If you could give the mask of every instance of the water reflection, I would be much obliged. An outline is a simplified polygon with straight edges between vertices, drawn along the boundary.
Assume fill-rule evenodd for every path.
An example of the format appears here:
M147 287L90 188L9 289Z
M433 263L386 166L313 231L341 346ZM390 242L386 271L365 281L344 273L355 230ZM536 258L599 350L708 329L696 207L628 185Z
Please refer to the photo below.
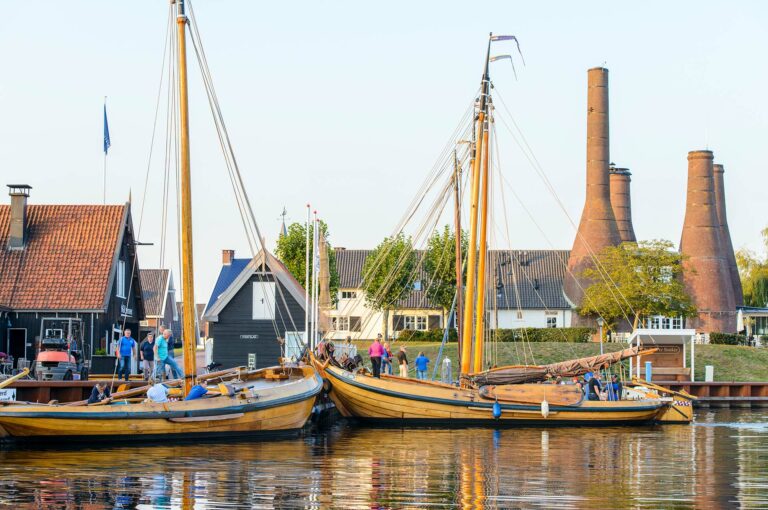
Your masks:
M768 412L722 410L698 413L695 425L639 428L613 428L469 430L356 428L343 424L301 439L259 443L251 442L69 449L0 449L0 505L45 508L398 508L452 507L466 509L487 508L755 508L768 506Z

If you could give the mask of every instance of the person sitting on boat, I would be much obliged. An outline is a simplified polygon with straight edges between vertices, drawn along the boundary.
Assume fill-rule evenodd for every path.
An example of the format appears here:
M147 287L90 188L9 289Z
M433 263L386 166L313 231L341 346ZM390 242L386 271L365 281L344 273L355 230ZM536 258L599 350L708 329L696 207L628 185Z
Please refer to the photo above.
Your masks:
M164 373L166 366L170 367L174 378L179 378L182 372L174 358L170 357L169 352L172 348L170 341L171 335L172 333L170 329L164 329L162 336L156 340L154 350L158 376L161 377Z
M94 387L90 396L88 400L88 404L93 404L111 400L110 399L110 391L105 382L99 381Z
M611 382L607 385L608 389L608 400L615 401L621 400L623 395L623 386L621 382L615 373L611 378Z
M154 384L154 380L150 379L150 383L152 385L146 394L148 399L153 402L160 403L168 402L168 394L169 390L164 384L160 383Z
M381 364L383 353L383 346L381 343L381 339L382 335L378 334L371 345L369 346L368 353L371 360L372 366L373 376L379 379L381 371Z
M427 380L427 375L428 365L430 361L425 355L422 350L418 355L414 362L416 367L417 375L417 379L422 380Z
M600 400L602 387L600 383L600 376L599 371L591 376L587 383L587 392L588 400L595 401Z
M393 356L391 351L389 342L383 342L382 363L382 373L392 375L392 358Z
M408 378L408 362L406 350L405 345L401 346L397 355L399 366L399 376L404 378Z

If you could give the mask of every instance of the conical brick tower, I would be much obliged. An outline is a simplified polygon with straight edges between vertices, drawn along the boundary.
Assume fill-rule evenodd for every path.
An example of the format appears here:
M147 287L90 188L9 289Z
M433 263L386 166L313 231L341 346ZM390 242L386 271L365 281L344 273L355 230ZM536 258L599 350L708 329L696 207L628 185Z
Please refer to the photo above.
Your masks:
M580 273L588 266L593 264L593 258L606 246L620 244L621 238L610 200L609 171L609 131L608 70L604 68L593 68L588 71L587 148L587 182L585 203L578 230L568 262L568 273L565 280L564 289L567 298L576 305L580 305L586 288L590 282L581 278Z
M679 250L685 255L683 281L687 290L699 311L698 317L689 321L689 326L703 332L724 332L731 333L736 331L736 315L733 288L724 247L720 234L721 230L717 212L714 180L713 155L710 150L688 152L688 177L686 210Z
M733 289L734 298L736 306L743 306L743 292L727 220L724 186L724 167L720 164L714 164L714 185L715 199L717 215L720 226L720 235L724 253L728 263L728 267Z
M610 201L622 242L636 242L636 238L632 222L630 189L631 175L629 169L611 167L609 171L610 179Z

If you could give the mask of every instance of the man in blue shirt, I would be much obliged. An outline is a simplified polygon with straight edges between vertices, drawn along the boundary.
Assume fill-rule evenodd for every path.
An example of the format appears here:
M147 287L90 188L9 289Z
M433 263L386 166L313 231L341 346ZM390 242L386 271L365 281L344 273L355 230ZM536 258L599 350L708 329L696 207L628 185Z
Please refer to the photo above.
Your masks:
M131 358L137 346L136 341L131 336L131 329L125 329L123 337L118 341L117 348L117 356L119 364L118 373L118 380L123 373L125 382L129 380L131 369Z
M165 329L162 336L156 340L154 349L157 368L158 377L162 377L164 374L166 365L170 367L174 378L179 378L182 372L181 370L175 361L175 359L169 356L169 351L173 348L169 343L169 338L171 338L171 330Z
M419 352L418 356L414 362L417 372L417 379L422 380L426 380L427 376L428 364L430 361L424 354L424 352Z

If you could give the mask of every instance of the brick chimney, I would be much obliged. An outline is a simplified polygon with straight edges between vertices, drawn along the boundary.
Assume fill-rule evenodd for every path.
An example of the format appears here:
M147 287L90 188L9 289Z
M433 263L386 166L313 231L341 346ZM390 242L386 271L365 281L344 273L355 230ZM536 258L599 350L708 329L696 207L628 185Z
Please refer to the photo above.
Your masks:
M230 249L224 249L226 250L222 250L222 264L225 265L231 265L235 255L235 251Z
M612 209L615 217L622 242L636 242L636 238L633 227L631 213L631 201L630 190L631 174L628 168L618 168L611 166L609 170L610 182L610 200Z
M11 198L10 219L8 243L8 248L12 250L20 250L25 247L27 239L27 200L31 186L24 184L8 184L9 194Z
M720 223L718 219L714 183L713 152L706 150L688 152L688 177L686 209L680 245L680 251L687 256L684 266L683 282L699 312L698 316L690 321L689 326L703 332L736 332L736 313L733 287L721 235Z
M720 230L721 241L726 259L728 263L728 267L733 289L734 299L736 306L743 306L743 292L727 220L726 209L724 186L724 167L720 164L714 164L714 188L716 209Z
M595 255L607 246L620 244L621 238L611 205L609 182L609 135L608 70L604 68L593 68L588 71L587 146L587 182L585 203L578 230L568 262L569 272L566 276L564 287L565 294L572 303L579 305L583 297L585 287L590 284L584 280L578 275L592 263L591 255Z

